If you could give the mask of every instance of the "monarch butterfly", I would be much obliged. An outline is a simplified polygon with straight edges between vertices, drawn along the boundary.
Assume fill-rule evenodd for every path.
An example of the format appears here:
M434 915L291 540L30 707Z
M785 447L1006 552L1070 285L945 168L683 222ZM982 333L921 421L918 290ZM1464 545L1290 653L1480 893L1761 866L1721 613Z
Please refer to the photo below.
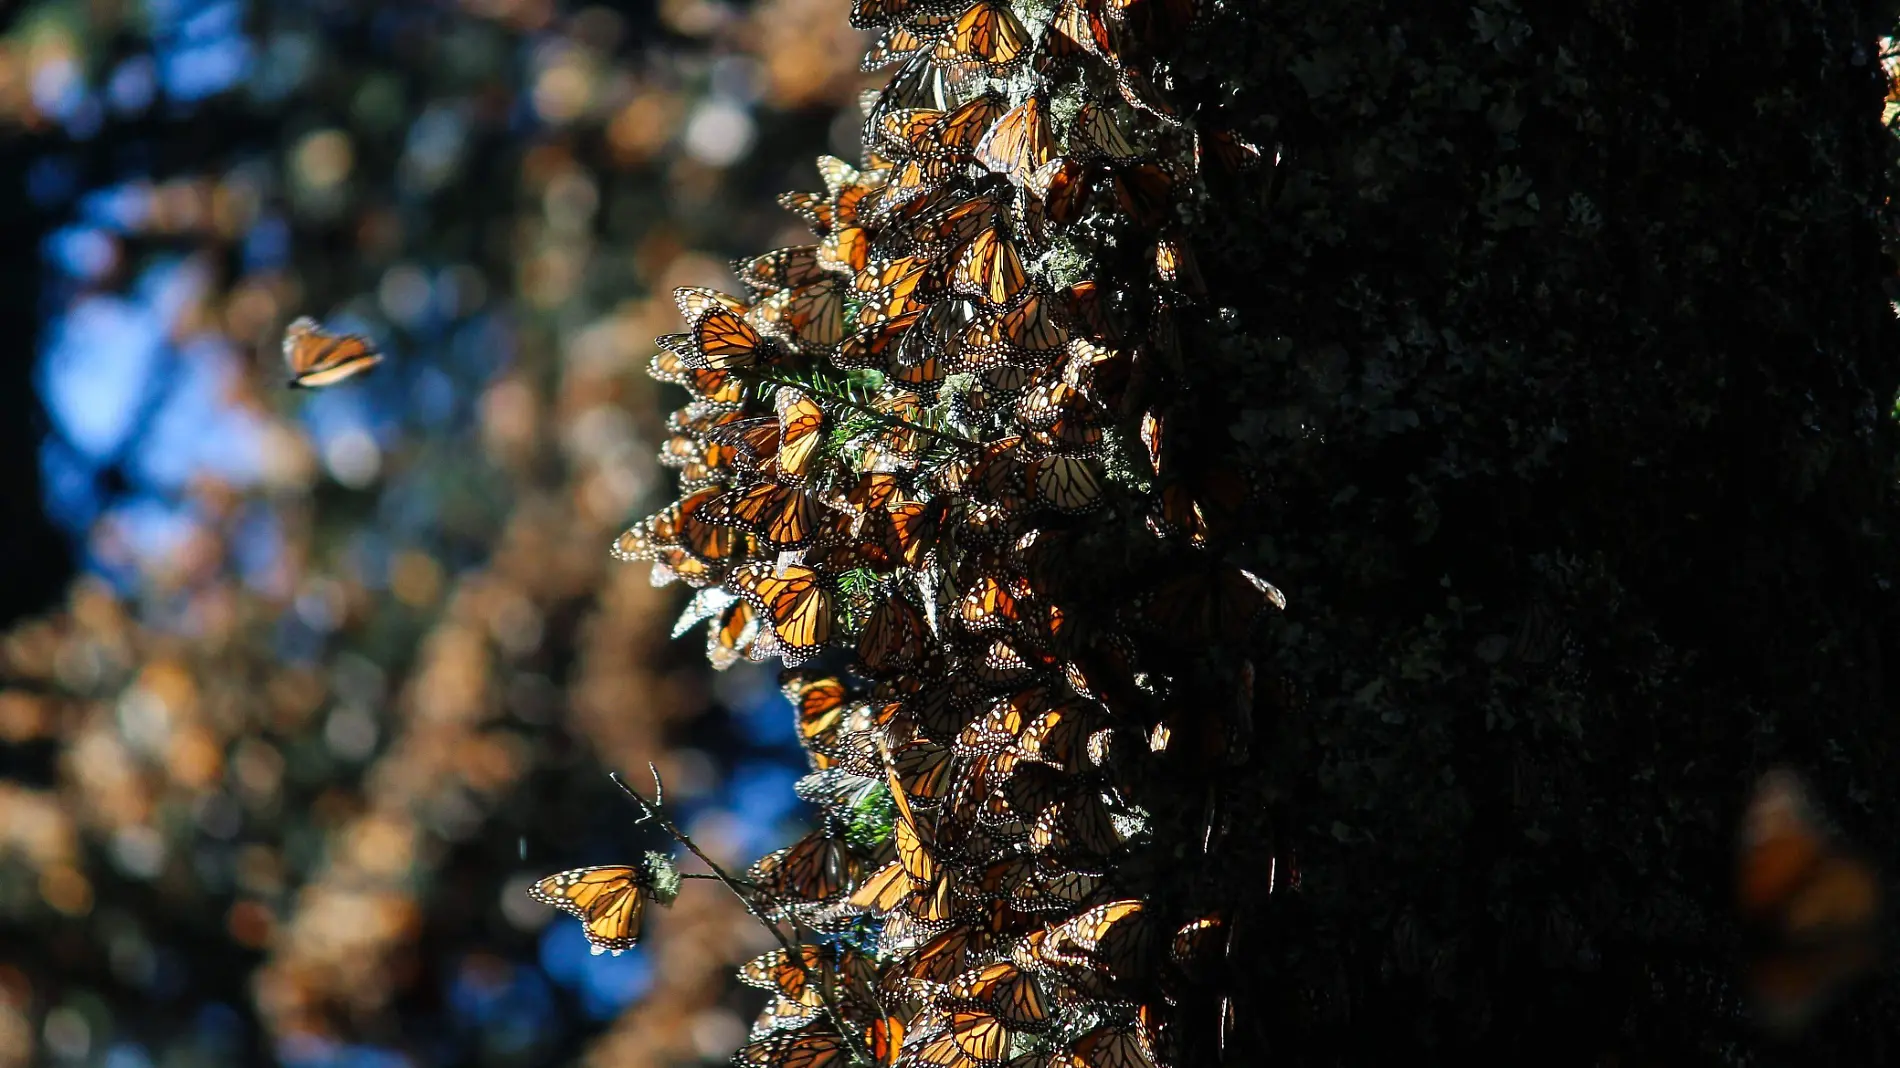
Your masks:
M1242 138L1231 129L1199 129L1194 134L1194 158L1197 171L1205 173L1210 159L1225 175L1245 172L1259 165L1264 155L1261 148Z
M1141 598L1142 617L1159 633L1179 642L1196 643L1218 640L1244 640L1253 623L1270 607L1285 610L1285 596L1274 586L1245 569L1230 566L1191 564L1186 574L1161 582Z
M1031 499L1036 503L1058 513L1072 515L1090 512L1102 504L1103 485L1098 463L1090 459L1060 455L1040 458L1031 463L1027 475Z
M1032 96L1000 118L977 146L976 157L989 170L1007 177L1017 186L1027 185L1035 172L1054 156L1054 143L1045 115L1047 104L1039 93Z
M848 224L855 224L865 217L874 205L875 198L885 180L883 175L872 171L864 171L835 156L821 155L815 160L827 195L833 204L836 221Z
M821 280L796 288L786 289L768 296L757 306L756 315L759 321L798 342L821 347L833 345L843 339L845 328L844 288L838 279L827 275Z
M882 1066L893 1066L900 1055L906 1032L905 1022L895 1015L875 1017L865 1028L866 1047L876 1064Z
M1231 933L1223 916L1215 913L1189 921L1176 931L1170 943L1170 960L1194 976L1204 973L1216 956L1224 952L1231 939Z
M1076 115L1069 136L1070 153L1082 160L1101 158L1123 160L1135 157L1140 153L1125 137L1109 109L1096 102L1085 102Z
M641 932L645 900L643 894L651 890L650 874L641 867L609 865L573 869L547 876L528 888L529 896L538 902L555 907L581 920L584 933L594 953L611 951L616 955L635 944Z
M1104 416L1100 409L1084 391L1065 379L1055 378L1032 388L1017 404L1015 414L1017 424L1028 432L1028 439L1043 450L1085 456L1097 451L1102 440Z
M837 899L848 890L858 874L858 863L846 850L844 842L820 829L810 833L795 843L761 858L748 871L748 880L762 889L775 904L824 903Z
M807 566L789 565L781 569L763 561L738 567L729 578L732 588L762 612L771 626L787 666L794 666L819 653L830 640L833 623L833 597L817 572Z
M708 630L707 651L708 661L715 670L725 671L740 660L753 658L762 627L757 612L750 604L742 600L736 600L714 618Z
M1047 929L1045 938L1027 941L1017 949L1023 958L1016 961L1027 967L1049 967L1087 996L1108 997L1145 977L1155 951L1155 930L1139 899L1122 899L1091 907L1063 923Z
M895 110L884 113L880 119L880 134L911 157L964 159L969 158L985 133L1006 108L1003 98L986 91L948 112L930 108Z
M1039 167L1031 175L1029 181L1019 188L1015 208L1015 215L1034 244L1046 244L1048 226L1069 226L1081 217L1103 169L1100 163L1086 163L1071 156L1058 156Z
M1053 59L1064 59L1080 54L1091 54L1119 68L1120 58L1115 55L1108 26L1100 12L1100 0L1061 0L1044 41L1044 49Z
M932 57L942 66L959 65L979 69L994 76L1007 76L1026 56L1031 42L1027 30L1004 0L979 0L959 17L952 31L942 38Z
M822 267L817 244L781 248L750 259L737 261L731 265L733 273L750 289L757 294L766 295L811 284L824 279L826 275Z
M1090 1032L1074 1042L1064 1062L1073 1068L1156 1068L1156 1061L1135 1030L1124 1026L1104 1026Z
M821 509L814 495L797 486L763 482L723 494L703 510L708 523L738 527L754 534L762 545L774 551L790 551L806 547L812 542L821 517Z
M649 519L642 528L653 544L675 546L710 564L729 563L745 555L749 547L745 538L729 528L717 525L715 506L724 493L723 486L713 485L696 490ZM633 548L616 541L615 554L624 560L641 558L636 553L622 550Z
M1125 213L1142 229L1154 230L1174 216L1173 195L1177 180L1170 170L1159 164L1143 162L1117 167L1111 173L1111 183L1119 204Z
M1191 248L1179 235L1169 234L1162 237L1155 245L1153 251L1154 276L1163 286L1191 298L1206 296L1207 290Z
M882 33L860 62L860 71L868 73L909 58L924 47L924 41L910 27L895 27Z
M740 314L724 307L713 306L708 308L692 322L688 334L691 341L693 358L688 361L688 365L713 370L726 370L776 362L784 354L776 342L762 338L758 330Z
M994 1012L999 1019L1017 1027L1034 1028L1049 1020L1048 1007L1037 979L1013 962L1005 960L996 962L960 976L950 984L950 997L975 1003Z
M833 1065L848 1065L851 1061L850 1049L838 1035L822 1030L779 1031L742 1046L733 1056L734 1063L762 1068L829 1068Z
M1750 937L1745 979L1760 1022L1772 1034L1790 1037L1815 1017L1843 988L1873 964L1875 930L1880 914L1880 885L1872 867L1842 847L1823 825L1820 811L1804 781L1789 769L1774 769L1758 780L1745 814L1738 844L1737 903Z
M797 731L801 745L814 757L829 760L834 754L839 731L848 713L848 690L837 677L808 678L794 671L786 671L781 678L781 692L793 706L797 715Z
M1085 740L1103 726L1104 718L1098 706L1079 700L1065 702L1043 711L1026 722L1018 738L1018 745L1025 758L1043 762L1064 770L1078 770L1083 756Z
M1029 285L1021 257L1013 240L997 226L993 225L978 234L962 251L953 275L956 289L998 307L1009 305Z
M1029 835L1029 847L1034 853L1067 855L1079 853L1092 857L1106 857L1120 846L1121 840L1100 794L1093 790L1082 790L1071 796L1043 807L1037 814Z
M945 16L955 11L954 3L944 0L853 0L850 21L853 28L868 29L896 22L907 24L929 21L937 16Z
M867 294L859 311L857 321L860 328L865 329L902 319L914 311L920 311L941 285L940 276L935 277L935 264L927 257L905 257L881 265L876 264L858 276L858 289Z
M923 618L916 608L901 596L890 596L880 601L867 618L857 646L858 659L866 669L873 673L901 670L917 662L925 651L927 637Z
M866 323L861 310L859 320L865 327L846 337L832 357L832 363L843 369L884 369L895 360L900 347L905 343L912 328L926 314L923 308L913 308L896 317L871 323Z
M368 338L353 334L331 334L323 331L314 318L297 317L287 326L282 343L283 358L292 375L287 384L290 388L311 389L333 385L371 369L383 360L382 354Z
M853 275L865 269L868 263L872 247L872 233L863 226L840 226L822 239L818 246L817 259L822 270Z
M698 402L721 407L737 407L746 399L743 381L726 371L694 368L673 347L665 346L651 359L648 372L657 380L686 388L698 398ZM690 351L690 338L682 333L661 338L663 346L670 339L683 350Z
M870 1002L877 977L875 965L865 955L847 947L808 944L797 947L796 956L781 948L743 963L739 972L740 981L752 987L775 992L796 1003L811 1008L822 1007L826 989L845 994L857 1003Z
M808 478L814 459L818 456L824 440L822 432L826 422L825 411L814 399L797 390L781 388L775 396L779 433L772 474L779 480L796 485L804 482Z

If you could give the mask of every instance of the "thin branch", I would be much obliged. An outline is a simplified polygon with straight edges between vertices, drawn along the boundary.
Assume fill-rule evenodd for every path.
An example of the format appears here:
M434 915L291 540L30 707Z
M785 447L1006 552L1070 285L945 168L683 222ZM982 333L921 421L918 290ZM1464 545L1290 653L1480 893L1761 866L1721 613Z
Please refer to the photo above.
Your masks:
M782 379L769 375L758 375L753 378L758 383L793 389L812 394L817 398L835 403L878 421L889 429L911 431L960 447L978 446L982 443L973 439L941 431L923 424L893 416L845 396L813 389L810 384Z
M848 1026L830 984L822 981L804 961L799 949L762 910L760 900L771 900L771 895L755 884L732 876L703 850L661 810L658 798L663 798L663 789L656 767L649 761L649 768L656 785L656 800L651 802L637 793L615 772L609 772L611 780L643 811L642 821L650 818L709 867L711 875L688 875L681 873L683 877L710 878L721 882L741 903L748 913L770 933L786 953L787 960L803 974L807 983L818 990L827 1014L855 1060L872 1063L867 1051L863 1049L854 1029Z

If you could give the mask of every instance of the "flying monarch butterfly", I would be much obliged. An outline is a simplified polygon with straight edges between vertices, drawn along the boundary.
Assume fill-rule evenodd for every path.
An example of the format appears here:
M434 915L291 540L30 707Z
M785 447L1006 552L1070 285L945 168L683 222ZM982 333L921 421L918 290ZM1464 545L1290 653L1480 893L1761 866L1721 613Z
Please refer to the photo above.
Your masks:
M980 69L993 76L1007 76L1027 55L1031 43L1028 31L1004 0L979 0L959 17L952 31L943 38L932 56L940 65L953 66L958 65Z
M651 892L651 877L645 869L631 866L608 865L573 869L547 876L529 887L528 893L534 900L557 908L581 920L585 936L596 954L610 951L617 955L635 944L641 933L646 893Z
M997 121L977 146L976 157L989 170L1008 177L1013 184L1020 186L1028 184L1035 173L1054 156L1054 141L1046 119L1047 104L1041 95L1033 95Z
M383 356L370 339L354 334L331 334L322 330L316 320L307 316L294 319L286 329L282 344L283 357L292 375L288 383L290 388L311 389L333 385L367 371L383 361Z
M1823 817L1803 779L1788 769L1774 769L1758 780L1743 820L1738 846L1737 903L1749 936L1745 978L1760 1024L1773 1035L1791 1037L1823 1010L1844 987L1872 966L1881 895L1878 877L1870 865L1841 846L1822 822Z
M956 289L998 307L1010 305L1029 284L1021 257L1013 240L997 226L992 225L977 235L963 250L953 274Z
M740 566L729 576L732 588L761 611L772 629L787 666L795 666L820 652L830 640L833 624L833 596L815 569L790 564L781 569L768 561Z

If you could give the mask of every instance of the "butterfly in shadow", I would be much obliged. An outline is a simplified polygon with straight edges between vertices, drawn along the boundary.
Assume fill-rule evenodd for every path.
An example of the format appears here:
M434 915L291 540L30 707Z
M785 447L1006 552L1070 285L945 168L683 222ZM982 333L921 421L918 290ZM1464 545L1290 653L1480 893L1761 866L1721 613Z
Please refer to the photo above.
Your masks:
M1773 1036L1785 1038L1798 1033L1874 963L1881 906L1879 875L1867 861L1844 845L1828 826L1805 781L1791 770L1775 769L1760 777L1746 810L1738 842L1737 907L1745 929L1744 981L1760 1025Z

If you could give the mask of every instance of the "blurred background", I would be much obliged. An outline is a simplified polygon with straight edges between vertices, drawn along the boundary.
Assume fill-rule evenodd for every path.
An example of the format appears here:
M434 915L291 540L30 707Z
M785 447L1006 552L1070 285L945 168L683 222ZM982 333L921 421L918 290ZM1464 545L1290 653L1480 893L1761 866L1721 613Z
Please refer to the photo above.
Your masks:
M768 944L713 884L692 884L637 950L591 957L578 925L527 899L528 882L564 867L629 860L661 843L605 774L657 763L677 815L712 853L739 864L796 837L805 816L790 788L803 763L770 668L746 664L713 675L697 638L668 640L682 596L605 552L616 532L671 496L653 454L673 398L644 376L653 336L677 328L670 290L685 283L731 287L727 261L794 241L803 229L772 200L780 189L817 188L816 153L856 156L859 40L846 27L847 0L680 0L586 5L542 0L21 0L0 6L0 376L0 553L0 1065L659 1065L725 1061L763 995L734 988L730 966ZM373 337L390 356L379 370L326 392L287 392L278 339L296 314Z

